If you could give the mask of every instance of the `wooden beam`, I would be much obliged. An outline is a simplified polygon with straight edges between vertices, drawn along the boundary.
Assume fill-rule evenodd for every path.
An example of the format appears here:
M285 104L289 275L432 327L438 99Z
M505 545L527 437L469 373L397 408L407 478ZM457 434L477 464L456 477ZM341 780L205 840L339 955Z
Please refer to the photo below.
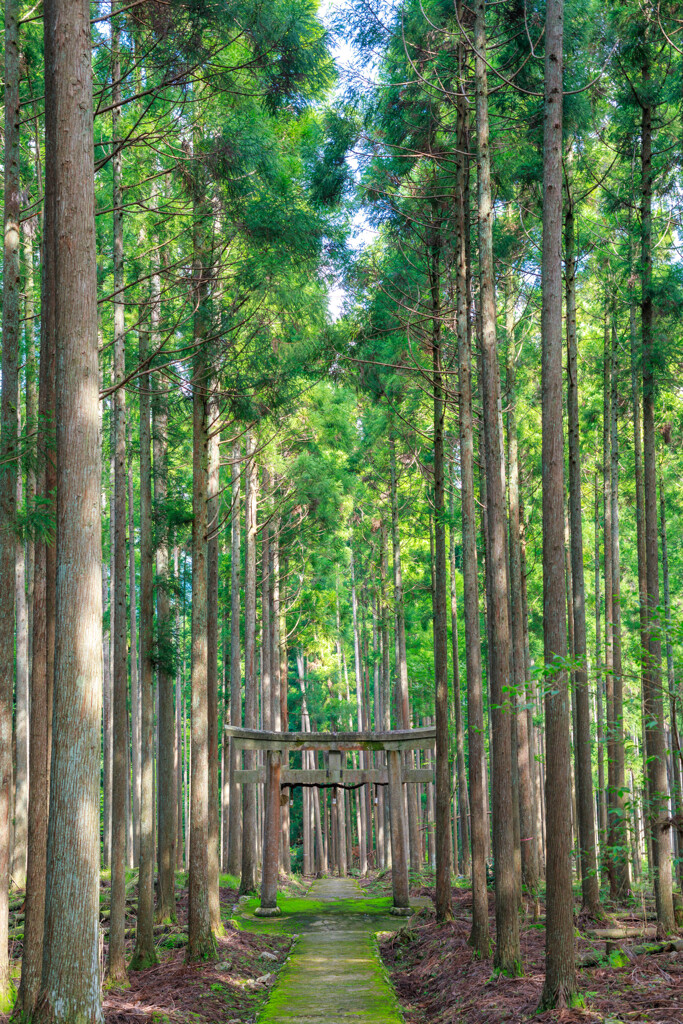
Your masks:
M325 786L338 784L350 786L364 784L387 785L389 780L387 769L346 769L338 771L319 769L293 769L283 768L281 772L281 785L314 785ZM254 769L237 769L235 773L236 782L242 784L264 784L266 780L266 768L262 766ZM401 779L402 783L434 783L434 773L432 769L408 769L402 766Z
M306 749L332 751L375 750L431 749L435 744L435 727L375 733L370 732L322 733L285 732L281 733L271 731L246 729L235 726L225 726L224 733L227 738L232 738L238 749L302 750Z

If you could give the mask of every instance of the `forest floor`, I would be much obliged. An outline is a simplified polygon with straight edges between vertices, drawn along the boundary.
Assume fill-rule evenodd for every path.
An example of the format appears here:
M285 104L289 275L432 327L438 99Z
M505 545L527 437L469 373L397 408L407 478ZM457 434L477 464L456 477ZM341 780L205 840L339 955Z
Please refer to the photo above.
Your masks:
M544 907L541 901L539 921L534 922L531 916L522 922L521 939L524 974L520 979L494 975L492 959L477 959L468 943L471 920L471 893L465 888L453 888L454 922L438 927L433 910L421 911L396 934L380 936L380 952L395 988L407 1024L515 1024L532 1019L541 1023L577 1024L683 1024L683 949L659 952L635 952L645 940L631 936L613 942L577 932L577 959L599 962L579 967L578 977L586 1008L536 1014L544 979ZM643 910L622 911L611 923L632 928L640 922L647 937L652 930L644 903ZM433 894L433 889L413 878L412 892ZM491 936L496 937L493 893L489 895ZM387 883L376 879L367 881L370 890Z

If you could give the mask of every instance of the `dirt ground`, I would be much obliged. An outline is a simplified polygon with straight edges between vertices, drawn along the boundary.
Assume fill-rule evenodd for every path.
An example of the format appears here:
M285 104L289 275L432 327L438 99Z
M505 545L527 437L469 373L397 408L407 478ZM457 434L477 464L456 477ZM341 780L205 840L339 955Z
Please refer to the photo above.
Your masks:
M544 1023L585 1024L629 1022L655 1024L683 1024L683 951L633 955L628 945L638 939L623 939L600 966L579 968L578 977L586 1009L536 1013L544 981L544 932L542 919L535 924L529 919L521 929L524 976L520 978L494 977L492 959L476 959L468 943L471 913L471 896L467 890L453 889L454 923L437 927L433 911L423 912L402 931L381 941L379 948L399 997L407 1024L515 1024L532 1019ZM592 952L605 954L606 942L577 938L577 958ZM489 898L491 936L495 937L493 894Z

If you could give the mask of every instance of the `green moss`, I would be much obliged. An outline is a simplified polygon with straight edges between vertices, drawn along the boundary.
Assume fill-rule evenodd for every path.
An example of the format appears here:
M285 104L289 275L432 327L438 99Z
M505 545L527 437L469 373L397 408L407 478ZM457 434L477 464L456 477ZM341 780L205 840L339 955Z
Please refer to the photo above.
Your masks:
M10 1014L16 1001L17 991L14 985L10 982L5 990L0 993L0 1013L6 1014Z

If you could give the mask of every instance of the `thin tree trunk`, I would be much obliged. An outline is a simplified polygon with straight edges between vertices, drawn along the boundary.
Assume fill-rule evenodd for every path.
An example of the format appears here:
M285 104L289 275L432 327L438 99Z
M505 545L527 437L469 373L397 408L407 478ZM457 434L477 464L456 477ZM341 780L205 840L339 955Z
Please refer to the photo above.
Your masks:
M660 530L662 553L662 575L666 633L667 683L672 734L673 738L672 748L673 776L672 799L675 817L683 823L683 797L681 771L680 746L678 738L676 698L676 687L671 630L671 604L666 509L663 476L660 468L659 483L660 511ZM683 887L683 864L679 845L679 857L677 865L677 872L679 887Z
M15 744L16 750L15 762L16 766L14 792L14 838L12 854L11 881L16 888L24 889L26 882L28 785L29 650L28 615L26 589L26 568L25 547L22 540L16 538L15 551L16 632ZM23 505L22 475L20 471L16 475L17 493L17 508L21 510ZM20 410L20 399L16 408Z
M511 287L506 303L507 315L507 434L509 475L510 599L514 682L517 701L516 724L517 758L519 785L520 839L523 881L532 900L536 903L538 887L538 859L527 717L526 666L524 647L524 619L522 597L521 554L521 537L518 450L516 411L516 379L514 329L514 308Z
M6 1004L11 992L8 935L10 856L15 607L16 587L16 534L18 443L18 404L20 301L20 234L19 67L19 6L16 0L6 0L5 6L4 175L4 243L2 333L2 388L0 418L0 1003Z
M169 530L167 505L168 497L168 407L165 393L166 383L160 372L153 376L152 415L152 429L154 468L154 500L157 519L156 540L156 595L158 659L157 786L158 873L156 919L158 923L176 921L175 874L177 827L176 812L174 676L171 670L172 617L169 587ZM153 350L158 347L161 311L161 294L158 253L153 253L151 317Z
M486 46L485 1L478 0L475 7L476 91L480 285L482 326L483 412L486 450L489 542L490 548L487 563L490 597L491 648L490 652L493 741L492 752L493 829L496 897L496 968L507 973L521 973L521 960L517 906L517 886L514 871L514 841L512 816L511 741L511 715L513 711L509 697L510 633L508 614L508 580L506 550L506 523L499 420L500 386L496 335L488 110L488 90L485 57Z
M652 280L652 109L646 103L642 106L641 171L641 304L643 391L643 462L647 588L647 643L644 697L645 734L649 781L649 826L652 838L655 898L658 926L665 933L672 931L675 925L673 909L670 830L664 822L667 817L667 787L663 700L661 681L661 647L659 613L659 577L657 504L656 491L655 362L654 312ZM645 63L642 73L642 83L646 96L649 83L649 67Z
M35 547L32 645L29 730L30 737L27 877L21 979L18 1004L27 1017L34 1012L41 984L46 893L48 812L50 779L51 725L55 645L55 537L42 534L36 537ZM53 456L56 357L55 348L55 180L51 177L45 185L41 271L41 326L37 436L37 469L36 494L53 513L52 496L55 490L56 466ZM53 37L45 33L46 160L54 160ZM51 0L44 4L45 24L51 16ZM100 640L100 665L102 665L102 644ZM105 579L100 565L100 580Z
M464 93L459 93L457 109L458 122L457 241L456 268L458 365L460 394L459 411L463 564L463 595L467 684L470 818L472 873L472 926L469 942L479 956L489 956L490 944L486 871L486 846L487 826L485 801L483 696L476 542L476 510L474 492L474 431L472 407L472 343L468 301L468 245L469 161L467 156L469 141L468 106ZM459 62L462 70L464 55L462 44L459 48Z
M209 864L208 849L209 827L209 795L208 674L207 514L208 482L208 392L210 383L205 346L209 332L208 285L209 232L210 219L203 199L195 194L193 234L195 303L194 332L195 352L193 372L193 491L192 556L191 765L189 888L188 919L188 961L213 959L216 947L211 927L209 907Z
M58 625L54 680L54 719L47 866L43 974L34 1020L46 1024L84 1024L101 1019L99 960L99 828L100 729L102 707L100 461L98 420L99 396L96 255L90 9L83 0L50 0L43 6L46 53L46 122L54 136L47 148L46 177L53 179L56 196L54 230L46 239L47 247L54 245L56 366L57 560L56 621Z
M126 532L125 389L120 385L113 395L114 409L114 550L113 554L114 658L112 715L113 725L112 830L110 915L108 958L108 977L116 984L126 979L125 945L125 901L126 806L128 734L127 723L127 553ZM122 194L122 154L120 148L112 157L113 191L114 339L113 364L113 382L118 385L125 378L125 331L123 223ZM115 15L115 4L112 0L112 133L115 140L119 131L121 90L120 39L120 20Z
M617 414L618 404L618 359L615 314L613 309L611 320L611 362L612 366L610 427L611 445L612 597L613 681L613 723L612 738L614 762L614 791L612 797L611 845L615 896L624 899L630 891L631 885L629 861L627 822L624 736L621 622L620 557L618 493L619 489L619 443Z
M450 459L451 477L449 492L450 512L449 545L450 568L451 612L451 635L456 742L456 775L457 781L459 830L461 849L461 874L467 878L471 873L471 856L469 822L470 808L467 784L460 677L458 637L458 628L454 514L455 458ZM453 851L457 856L457 848Z
M354 662L356 686L357 725L358 731L363 731L367 727L364 720L362 696L362 673L360 639L359 631L353 540L350 540L350 556L352 599L352 615L354 639ZM365 806L362 802L360 806L359 834L358 838L359 852L360 872L363 876L367 874L367 824L365 812ZM365 768L365 754L361 751L361 767ZM343 789L340 793L343 799Z
M140 690L138 672L137 607L136 584L134 501L132 455L129 436L128 471L127 481L128 485L129 569L130 631L131 713L132 772L133 819L134 825L134 849L133 853L135 866L139 864L140 848L140 714Z
M594 820L590 709L590 696L588 684L584 571L583 556L581 480L576 317L574 199L570 183L565 216L565 252L567 351L569 499L572 584L572 612L574 632L574 655L576 718L575 751L583 910L593 917L600 916L599 893Z
M208 648L208 673L207 680L208 704L209 784L209 825L208 844L209 913L213 934L220 934L222 930L219 889L220 859L220 814L218 740L218 654L219 632L218 626L219 546L218 534L220 479L219 435L217 425L219 413L217 397L212 396L208 403L208 470L207 491L208 540L207 547L208 569L208 617L207 626Z
M231 725L240 726L242 721L240 634L240 473L241 445L236 441L232 450L231 477L232 487L231 530L231 652L230 675L230 717ZM227 870L229 874L238 875L241 863L241 788L235 777L235 772L239 766L237 750L231 740L230 745L230 797L229 846Z
M257 684L255 668L256 592L256 522L257 470L254 458L255 439L251 431L247 437L246 504L245 614L245 701L244 716L245 728L258 728L258 711ZM257 843L256 794L254 785L248 784L243 787L243 825L240 894L252 893L256 888L257 858ZM247 751L245 755L246 768L256 767L255 753Z
M564 458L562 378L562 131L563 0L547 0L545 31L544 178L542 289L542 423L544 659L549 672L545 704L546 738L546 837L547 859L546 896L546 976L541 1002L543 1009L570 1005L576 990L576 980L571 863L571 821L567 812L570 799L571 760L569 727L570 713L567 673L564 667L567 654L564 553Z
M140 681L141 701L140 724L141 759L140 776L140 849L136 941L131 967L138 971L157 962L153 933L154 913L154 705L153 621L154 613L153 605L154 549L152 513L152 495L150 374L147 370L139 378L140 504ZM139 361L143 367L148 356L148 336L146 330L139 330Z

